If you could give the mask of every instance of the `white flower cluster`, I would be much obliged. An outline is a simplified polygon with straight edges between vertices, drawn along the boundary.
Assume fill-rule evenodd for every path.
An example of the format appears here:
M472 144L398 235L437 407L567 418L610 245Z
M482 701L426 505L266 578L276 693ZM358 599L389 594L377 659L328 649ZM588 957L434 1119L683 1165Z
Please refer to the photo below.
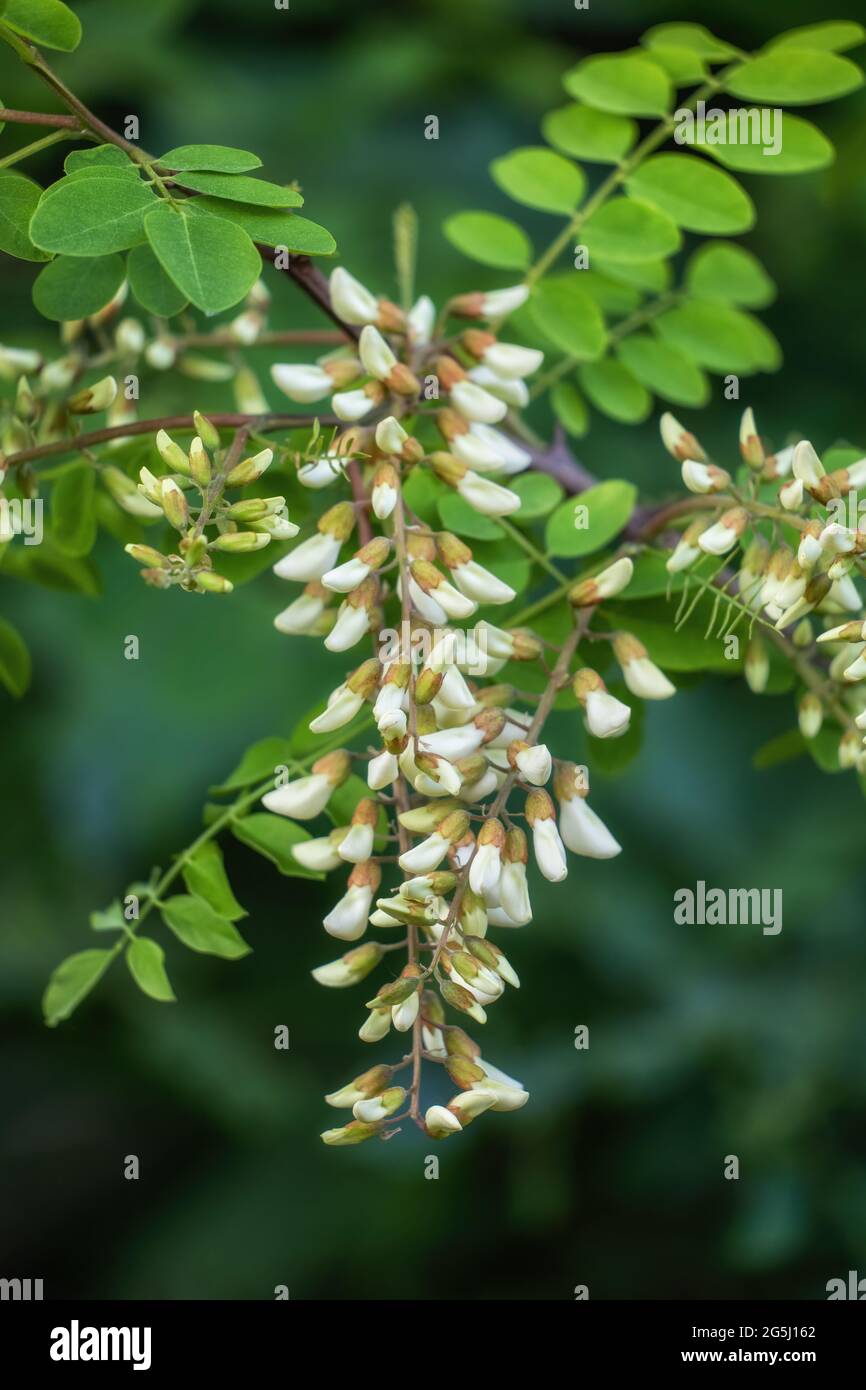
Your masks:
M361 980L393 949L407 947L407 966L371 998L358 1037L375 1044L392 1031L412 1034L413 1052L394 1066L376 1066L327 1098L329 1104L353 1109L353 1121L322 1136L328 1144L350 1144L382 1133L406 1112L436 1138L457 1132L484 1110L514 1110L528 1099L525 1088L490 1065L463 1029L446 1021L445 1004L483 1025L489 1007L519 981L505 953L488 938L488 928L519 928L533 919L527 873L530 835L535 862L545 879L559 882L568 874L567 851L603 860L618 855L621 846L589 805L585 770L554 758L540 737L542 723L557 690L570 682L590 733L604 739L625 733L631 712L590 668L568 669L578 637L562 657L547 703L527 712L509 684L492 683L508 663L539 662L546 645L530 630L478 621L469 632L451 626L474 617L480 605L508 605L516 596L509 584L476 561L464 540L415 518L404 501L403 483L414 469L428 469L483 515L508 515L521 503L506 481L531 460L507 429L506 411L528 399L523 377L540 366L541 354L476 327L446 338L449 318L498 318L524 301L525 287L452 300L438 325L431 302L422 298L406 316L338 268L330 278L332 305L346 323L361 327L358 346L311 365L275 365L273 379L295 401L330 399L333 411L350 425L324 458L300 466L299 481L309 488L353 485L353 500L340 500L322 514L313 533L276 564L274 573L305 588L274 620L280 632L321 636L331 651L348 651L372 635L376 650L337 685L309 727L318 734L333 734L367 711L380 740L365 756L368 794L359 801L349 824L298 844L293 854L309 870L349 870L344 892L323 919L324 930L352 949L312 972L322 986L343 987ZM305 822L320 816L351 771L352 755L342 749L325 755L308 775L265 794L266 809ZM628 689L644 699L667 699L675 690L634 637L614 634L613 649ZM447 1104L420 1110L416 1076L408 1090L392 1080L413 1056L441 1063L460 1090ZM624 556L575 586L569 596L576 614L587 613L622 590L632 577L632 561ZM381 642L385 604L397 599L409 640L386 654ZM388 843L396 843L401 883L383 889ZM428 412L420 378L429 362L441 394ZM367 938L369 928L407 934L394 946ZM447 447L421 441L432 424ZM343 554L357 530L362 544ZM512 792L523 798L520 812L509 802Z

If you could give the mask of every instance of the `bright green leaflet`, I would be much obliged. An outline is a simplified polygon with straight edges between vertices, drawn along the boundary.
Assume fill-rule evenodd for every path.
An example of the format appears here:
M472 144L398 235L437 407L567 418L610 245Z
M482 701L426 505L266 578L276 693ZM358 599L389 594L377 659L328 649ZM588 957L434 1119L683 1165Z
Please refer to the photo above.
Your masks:
M150 313L167 318L179 313L188 303L187 297L168 276L149 245L143 244L132 249L127 260L127 273L131 290L140 305Z
M296 190L280 186L257 178L241 175L204 172L181 173L177 181L185 187L201 193L247 204L281 208L303 206L304 199Z
M36 245L47 251L83 257L99 256L127 249L144 239L144 215L158 205L156 197L144 183L107 170L94 169L88 177L64 178L43 193L30 225L30 234Z
M60 256L46 266L40 273L33 287L33 299L35 307L45 318L60 322L80 319L96 312L107 304L117 292L123 281L125 272L124 261L118 254L90 259Z
M242 229L223 220L201 213L197 214L163 205L150 212L144 223L148 240L165 271L193 304L209 315L231 307L242 299L261 272L261 259L247 234Z
M174 148L161 156L158 162L161 167L177 171L210 171L234 174L247 172L261 166L262 162L258 156L250 152L219 145L205 144L194 144Z
M443 226L444 235L456 248L472 259L486 265L501 269L526 270L532 257L532 246L526 233L514 222L498 215L480 211L466 211L455 214L447 219Z
M0 174L0 250L21 259L37 262L43 262L49 257L33 244L29 232L30 223L40 199L42 191L38 184L20 173L3 170Z
M312 255L333 255L337 248L335 239L325 228L304 217L286 210L272 209L231 202L227 200L203 196L195 200L195 209L223 218L241 228L256 242L273 247L281 246L294 253Z

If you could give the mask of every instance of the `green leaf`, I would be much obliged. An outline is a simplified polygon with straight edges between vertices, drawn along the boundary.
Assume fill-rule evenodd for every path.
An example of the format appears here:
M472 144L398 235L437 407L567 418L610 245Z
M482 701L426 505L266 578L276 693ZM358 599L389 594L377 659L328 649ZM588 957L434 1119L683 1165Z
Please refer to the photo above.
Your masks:
M589 428L589 412L584 398L571 382L560 381L554 388L551 394L551 405L558 421L569 434L575 437L583 437Z
M81 319L95 313L109 303L122 284L125 273L124 262L119 255L91 259L59 256L41 271L33 286L33 303L43 317L59 322Z
M53 1027L69 1017L100 979L113 957L113 950L89 949L68 957L53 971L43 997L42 1004L44 1020L49 1027Z
M633 558L633 573L626 589L618 596L618 601L626 600L630 602L642 599L681 592L687 578L683 572L672 575L666 569L667 554L656 550L644 550Z
M575 102L546 114L542 123L543 136L549 143L565 153L580 159L606 163L618 163L636 142L639 128L636 122L630 118L592 109Z
M128 968L134 980L142 992L158 1002L175 1002L175 997L164 966L164 951L153 939L135 936L128 946L125 953Z
M284 817L268 813L256 813L233 821L230 828L237 839L268 859L286 876L322 879L324 874L304 868L292 855L292 846L312 837L300 826Z
M660 397L675 404L699 408L707 403L710 393L709 383L703 372L682 352L650 334L642 333L628 336L617 346L617 354L621 362L642 385Z
M244 173L261 166L262 162L258 156L250 152L220 145L202 144L193 144L173 148L157 160L160 167L176 171L211 171L229 174Z
M759 748L752 757L752 766L757 770L767 770L800 757L807 751L807 743L799 729L793 728L770 740Z
M494 540L501 539L503 532L501 527L491 518L479 513L460 496L449 490L438 499L438 510L441 521L446 529L459 535L479 540Z
M474 559L514 589L515 594L519 594L527 588L532 577L532 564L522 550L517 550L509 536L498 542L475 542L472 547Z
M466 211L450 216L443 225L443 231L448 241L466 256L483 264L503 269L520 270L527 268L532 257L532 247L528 237L516 223L498 215L480 211Z
M603 413L622 423L638 423L647 417L652 407L652 396L623 363L609 356L598 362L585 364L579 368L578 379L583 390L593 404Z
M680 226L695 232L730 234L747 230L755 221L755 211L751 200L733 177L695 156L678 152L659 154L645 161L627 181L629 192L652 203L666 213Z
M543 147L524 147L493 161L490 168L491 175L499 187L514 200L529 207L554 213L571 213L584 196L586 180L581 169L563 156Z
M703 598L687 624L677 630L673 624L674 609L663 599L652 599L619 607L624 596L618 596L615 604L605 604L602 621L615 630L623 628L632 634L647 647L650 658L667 671L714 671L734 675L742 670L743 658L726 658L724 645L717 637L705 638L704 634L713 603L713 597Z
M632 116L662 116L668 111L672 95L671 83L664 70L648 58L637 54L620 55L595 55L584 60L564 75L563 83L570 95L601 111Z
M545 539L546 550L551 556L570 557L590 554L600 549L617 536L627 523L633 510L637 494L635 486L628 481L610 480L598 484L577 496L562 503L548 520Z
M51 518L53 539L58 548L65 554L73 558L80 558L88 554L93 547L96 537L96 521L94 507L95 473L91 464L80 464L66 470L58 477L53 486L51 497Z
M46 536L39 546L22 546L8 547L2 559L2 576L38 584L48 588L65 592L79 593L94 597L101 593L101 585L98 573L91 560L74 558L65 554L58 549L52 537Z
M651 48L658 46L668 48L672 47L688 49L713 63L726 61L737 56L735 49L725 42L716 38L704 26L694 23L684 23L675 22L660 24L652 27L644 35L640 42Z
M692 49L680 46L654 45L651 50L652 59L666 72L675 86L679 87L692 85L702 82L708 74L707 61Z
M786 174L807 172L826 167L835 160L835 148L821 130L805 119L788 112L759 107L742 107L733 112L724 112L724 121L717 126L712 120L703 125L691 124L683 127L687 143L709 155L727 167L741 172L767 174ZM736 113L737 127L732 132L731 123ZM725 138L716 144L717 137Z
M550 276L536 284L530 303L531 315L536 325L556 347L582 361L594 360L603 353L606 342L606 330L603 316L596 302L579 284L580 272L576 271L564 275Z
M686 270L686 283L690 293L699 298L716 300L753 308L764 307L772 302L776 294L776 287L757 258L745 248L725 242L711 242L699 248L689 260Z
M34 181L19 173L10 171L0 171L0 250L23 260L41 262L49 258L33 244L29 231L31 219L40 199L42 190Z
M606 204L590 217L582 232L582 237L593 255L597 254L607 262L630 262L653 261L670 255L680 249L681 235L676 224L667 214L651 204L632 197L619 197Z
M131 290L141 306L149 312L160 317L168 318L181 312L188 303L187 297L169 277L150 246L145 243L132 249L127 260L127 273Z
M528 472L509 480L509 489L517 494L521 500L520 509L512 515L514 521L529 522L547 515L562 501L563 489L550 475L542 473Z
M246 232L222 219L180 210L163 205L148 214L144 225L148 240L165 271L193 304L209 316L237 304L255 282L261 272L261 259Z
M122 930L126 927L122 906L119 899L115 899L106 910L94 910L89 917L89 925L94 931L117 930Z
M663 338L702 366L713 372L747 374L763 370L776 370L781 363L781 353L775 340L764 325L750 315L729 305L699 300L690 300L655 319L656 329Z
M73 52L81 41L82 30L80 22L72 10L60 0L8 0L2 17L3 22L17 33L39 45L63 52Z
M69 174L96 167L104 168L108 167L124 169L136 174L136 169L125 152L118 147L110 144L97 145L70 152L64 160L64 171Z
M144 215L158 203L150 188L139 179L120 177L110 170L96 168L86 177L65 177L44 192L30 224L30 235L35 244L45 251L82 257L100 256L127 249L144 239Z
M245 750L239 763L225 781L217 787L211 788L212 794L222 794L244 789L274 776L278 767L291 766L296 756L290 740L279 736L271 736L258 741Z
M743 99L767 103L771 105L810 104L834 99L857 89L863 83L863 74L854 63L833 53L814 49L785 48L769 50L735 68L725 82L725 90Z
M607 276L625 285L634 287L642 291L656 295L663 293L670 288L672 281L672 271L669 261L662 259L656 259L639 262L614 261L607 263L604 256L596 251L593 258L596 266L600 266Z
M838 726L834 724L825 724L816 736L805 741L806 749L818 767L826 773L835 774L842 771L839 761L839 750L840 734Z
M438 520L438 502L449 490L446 485L433 475L430 470L416 468L411 471L402 487L403 497L408 508L429 525L436 525Z
M303 197L294 189L245 175L202 172L204 173L183 173L175 180L182 186L204 194L246 204L274 208L301 207L304 201Z
M0 618L0 681L14 698L21 698L29 687L31 675L31 660L29 652L23 640L15 628L4 619Z
M167 900L162 907L162 917L166 924L183 944L196 952L213 955L226 959L238 959L250 953L250 948L230 921L214 911L208 903L199 897L186 895L177 895Z
M858 46L866 41L866 30L861 24L849 21L828 21L799 27L777 36L766 46L771 49L793 47L799 49L812 48L833 51L839 51Z
M603 314L609 314L616 317L625 317L634 312L640 305L643 299L643 293L634 286L624 285L611 276L597 270L583 269L580 273L580 284L596 302Z
M190 893L205 900L219 915L233 922L248 915L245 910L236 900L225 869L221 849L214 839L204 842L184 864L183 879Z
M312 255L333 255L337 249L335 239L325 228L310 220L291 212L235 203L222 199L201 196L194 201L196 210L220 217L243 229L255 242L270 246L283 246L290 252Z

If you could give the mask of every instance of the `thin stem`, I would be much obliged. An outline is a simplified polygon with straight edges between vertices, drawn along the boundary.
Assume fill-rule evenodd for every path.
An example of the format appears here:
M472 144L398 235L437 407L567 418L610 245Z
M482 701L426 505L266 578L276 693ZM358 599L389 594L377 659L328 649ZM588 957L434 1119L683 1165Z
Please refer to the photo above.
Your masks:
M23 111L4 107L0 107L0 122L8 123L54 127L84 134L79 120L75 116L57 115L37 112Z
M68 129L58 129L49 134L22 147L1 159L0 160L0 168L7 168L59 142L74 138L73 134Z

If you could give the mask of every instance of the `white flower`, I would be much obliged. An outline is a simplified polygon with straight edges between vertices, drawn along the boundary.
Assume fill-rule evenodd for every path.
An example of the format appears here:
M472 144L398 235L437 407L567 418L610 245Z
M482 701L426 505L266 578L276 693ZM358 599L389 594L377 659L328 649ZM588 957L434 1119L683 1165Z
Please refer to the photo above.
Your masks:
M525 303L529 296L529 287L523 284L486 292L483 298L481 308L482 316L489 319L501 318L511 313Z
M331 935L342 940L355 940L361 937L364 933L372 900L372 888L367 885L353 885L342 897L323 920L324 929Z
M519 509L522 501L517 494L468 469L457 485L457 491L470 505L483 514L494 516L507 515Z
M333 380L327 371L316 365L296 364L274 364L271 368L271 376L278 388L292 400L301 403L314 402L330 394L334 386Z
M344 651L350 649L367 633L369 626L369 612L363 605L355 605L344 601L339 610L337 620L325 639L324 645L331 651Z
M371 495L372 510L379 520L383 520L390 516L394 509L398 495L397 488L390 482L376 482L373 487Z
M334 789L334 785L325 773L312 773L285 784L265 794L262 798L263 805L269 810L277 814L301 820L312 819L323 811Z
M737 543L740 533L734 528L725 524L724 520L720 520L698 536L698 543L702 551L708 554L719 556L726 554Z
M684 485L690 492L700 495L708 494L719 490L720 485L726 485L729 480L728 475L722 470L714 469L711 465L695 460L687 459L682 462L681 474ZM724 475L724 483L720 484L720 475Z
M360 1029L358 1035L361 1040L367 1042L377 1042L386 1036L390 1029L391 1023L391 1014L389 1009L373 1009Z
M443 579L441 583L437 585L434 591L434 599L445 612L448 617L459 619L471 616L477 610L477 604L474 599L461 592L448 581Z
M805 531L802 535L798 548L797 557L798 563L803 570L810 570L821 557L822 551L821 543L818 538Z
M337 849L330 836L325 836L302 841L292 847L292 854L295 859L306 868L318 872L329 872L340 866L342 861Z
M485 899L495 894L498 886L502 869L502 860L500 848L495 843L485 843L478 846L470 864L469 879L471 890Z
M535 372L541 365L544 359L544 353L539 350L517 345L498 342L487 349L483 355L483 362L498 376L505 379L523 378Z
M333 568L338 557L341 545L337 538L327 533L318 532L313 536L301 543L274 565L273 572L279 578L304 582L320 579L325 573Z
M475 561L453 568L452 574L457 587L470 598L479 603L508 603L516 597L516 592L507 584Z
M630 721L631 711L628 706L614 697L606 690L589 690L585 698L585 709L586 723L590 733L597 738L617 737L625 733Z
M436 314L435 306L429 296L422 295L411 308L407 316L407 325L410 338L415 346L427 346L432 336Z
M399 772L399 765L396 755L384 750L369 761L367 771L367 782L370 789L375 791L383 789L395 780Z
M445 611L432 595L428 594L410 574L409 579L409 594L413 605L420 615L429 622L437 626L445 626L447 622L447 615ZM402 591L402 577L398 586L398 591Z
M437 832L433 832L430 836L399 856L399 864L405 871L414 874L423 874L438 868L450 848L450 840Z
M508 405L523 409L529 404L529 393L524 381L516 378L503 379L487 366L479 366L471 369L469 376L472 382Z
M334 394L332 401L332 409L339 419L349 422L360 420L374 408L374 399L361 388L357 388L346 392L338 392Z
M374 833L374 826L370 824L352 824L339 845L339 856L344 861L357 864L362 863L369 859L373 851Z
M518 1085L511 1085L495 1080L474 1082L471 1089L474 1094L493 1098L492 1109L496 1111L514 1111L525 1105L529 1098L529 1093Z
M345 460L339 458L335 455L327 454L302 465L298 470L297 476L299 484L311 490L320 490L331 485L345 474Z
M532 828L533 836L533 847L536 861L541 872L549 881L558 882L566 878L568 870L565 852L555 819L551 817L537 818Z
M375 441L378 448L383 454L399 454L405 442L409 437L407 432L394 416L389 416L378 423L375 432Z
M793 479L781 487L778 494L780 503L784 510L796 511L802 504L804 496L804 484L798 479Z
M421 752L432 753L452 761L457 761L477 751L483 741L483 731L472 722L466 725L437 731L422 736L418 739Z
M802 440L795 446L792 465L792 470L794 477L800 480L807 488L816 486L824 475L825 471L810 441Z
M344 683L331 693L326 709L313 719L308 726L313 733L325 733L334 731L346 725L353 719L364 703L363 696L355 693Z
M390 374L397 363L395 355L377 328L369 324L362 329L359 341L359 353L363 367L368 374L384 381Z
M823 550L831 554L844 554L852 552L856 546L857 536L855 531L839 523L831 523L824 527L818 539Z
M633 561L627 557L622 557L608 566L593 578L597 600L604 600L615 596L627 587L633 575Z
M341 565L325 573L322 577L322 583L328 588L335 592L348 593L358 587L371 572L371 567L355 556Z
M621 852L621 847L599 817L591 808L585 798L577 795L561 801L559 823L561 836L567 848L576 854L597 859L612 858Z
M523 925L532 920L532 914L525 863L505 860L499 882L499 895L501 905L513 925Z
M425 1126L430 1136L434 1138L445 1138L454 1133L461 1132L463 1127L455 1114L450 1110L440 1105L432 1105L425 1113Z
M357 972L341 958L315 968L311 972L312 976L320 985L331 988L342 988L350 986L358 981ZM329 1104L339 1104L339 1102L330 1100L326 1097Z
M408 1032L413 1026L418 1015L420 1003L419 991L416 991L399 1004L392 1007L391 1012L391 1020L396 1030L400 1032Z
M536 744L518 751L515 760L520 771L525 779L532 784L540 786L544 785L550 777L552 766L552 760L548 748L543 744Z
M462 674L456 666L451 666L446 671L437 698L438 703L453 711L475 710L475 699Z
M342 267L337 267L332 271L329 282L331 305L337 315L345 322L356 326L374 322L378 316L379 311L377 298L346 270Z
M454 406L467 420L493 424L503 419L507 412L507 404L491 394L473 381L459 380L450 388L450 397Z
M689 567L702 553L699 547L681 538L677 543L673 551L666 562L666 568L669 573L675 574Z
M325 606L324 600L320 597L303 594L274 618L274 625L278 631L291 635L302 635L310 633L320 618Z

